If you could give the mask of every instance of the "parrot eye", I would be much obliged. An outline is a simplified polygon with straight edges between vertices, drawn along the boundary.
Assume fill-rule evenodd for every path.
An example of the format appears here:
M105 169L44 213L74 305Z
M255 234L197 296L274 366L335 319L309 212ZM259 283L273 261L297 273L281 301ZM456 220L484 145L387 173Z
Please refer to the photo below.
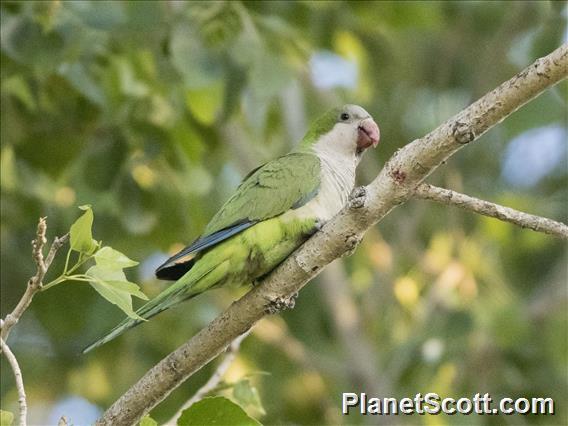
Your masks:
M340 115L340 119L343 121L347 121L350 117L351 116L347 113L343 113Z

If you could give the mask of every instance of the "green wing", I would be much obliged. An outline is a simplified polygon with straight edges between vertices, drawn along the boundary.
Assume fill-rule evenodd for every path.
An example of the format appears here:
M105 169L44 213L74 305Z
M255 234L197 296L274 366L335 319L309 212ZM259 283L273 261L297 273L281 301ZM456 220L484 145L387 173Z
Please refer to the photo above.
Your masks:
M305 204L317 194L320 186L320 162L318 157L312 153L295 152L276 159L254 170L246 177L237 189L235 194L225 203L205 228L204 234L193 243L169 259L155 271L158 278L174 280L184 275L193 265L196 254L221 242L261 221L277 216L291 209L295 209Z
M279 215L291 209L300 207L316 195L320 185L320 161L316 155L307 153L292 153L267 163L251 173L241 184L237 189L235 194L226 202L206 227L204 234L208 235L225 228L244 221L256 221L265 220Z

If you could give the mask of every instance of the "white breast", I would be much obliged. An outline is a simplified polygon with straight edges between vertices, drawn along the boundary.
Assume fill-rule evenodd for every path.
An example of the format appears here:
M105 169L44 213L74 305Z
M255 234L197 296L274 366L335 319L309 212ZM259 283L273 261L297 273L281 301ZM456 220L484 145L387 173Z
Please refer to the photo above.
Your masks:
M345 205L352 190L353 190L355 182L355 171L357 164L356 156L350 152L341 152L327 148L331 146L323 141L315 145L315 150L321 162L321 185L317 195L311 200L303 206L293 211L289 212L292 218L316 218L321 222L326 222L336 215Z

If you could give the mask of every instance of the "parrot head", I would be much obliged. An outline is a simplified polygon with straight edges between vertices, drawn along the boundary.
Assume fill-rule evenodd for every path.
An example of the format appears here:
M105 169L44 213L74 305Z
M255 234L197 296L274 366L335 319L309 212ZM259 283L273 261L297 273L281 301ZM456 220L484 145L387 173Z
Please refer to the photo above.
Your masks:
M380 131L378 126L368 112L360 106L348 104L342 107L332 109L315 121L300 144L301 149L315 148L335 151L338 154L342 154L359 158L365 150L371 147L376 147L379 142L380 136Z

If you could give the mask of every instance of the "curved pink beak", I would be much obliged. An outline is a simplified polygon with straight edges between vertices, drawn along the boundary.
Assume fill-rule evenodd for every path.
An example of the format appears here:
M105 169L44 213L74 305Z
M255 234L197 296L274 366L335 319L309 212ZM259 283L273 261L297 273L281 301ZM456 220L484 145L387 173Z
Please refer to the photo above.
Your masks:
M380 138L380 131L378 126L372 118L367 118L361 122L358 128L357 148L362 151L372 146L373 148L377 146L379 142Z

